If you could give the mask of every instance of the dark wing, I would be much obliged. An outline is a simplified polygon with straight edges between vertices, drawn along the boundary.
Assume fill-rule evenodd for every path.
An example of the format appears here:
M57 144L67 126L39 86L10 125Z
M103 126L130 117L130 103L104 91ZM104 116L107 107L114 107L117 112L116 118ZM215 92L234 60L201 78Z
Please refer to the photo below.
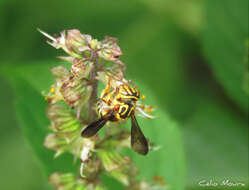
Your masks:
M99 120L95 121L90 124L85 128L83 130L81 133L81 136L87 138L94 136L106 123L108 120L108 118L101 117Z
M131 117L131 146L133 149L135 151L140 154L145 155L148 153L148 143L138 124L134 114L132 114Z

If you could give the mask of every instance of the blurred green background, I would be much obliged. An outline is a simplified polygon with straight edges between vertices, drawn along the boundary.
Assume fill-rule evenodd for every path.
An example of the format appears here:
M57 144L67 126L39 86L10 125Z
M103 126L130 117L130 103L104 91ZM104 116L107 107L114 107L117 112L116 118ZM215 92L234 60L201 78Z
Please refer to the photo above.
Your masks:
M76 28L100 40L106 35L117 37L123 53L122 59L127 65L127 75L135 81L139 81L144 84L158 104L154 106L174 122L179 133L180 140L174 139L174 132L167 134L167 119L158 118L156 132L149 137L153 142L153 135L162 134L158 141L163 143L174 152L169 157L177 153L179 160L175 159L175 164L181 173L172 173L170 168L162 168L162 175L178 179L177 175L181 176L178 187L171 186L171 190L184 188L189 190L202 189L209 189L198 185L200 180L222 181L224 178L234 182L242 182L248 184L248 96L249 92L248 81L248 0L153 0L104 0L40 1L0 0L0 84L1 88L0 99L0 124L1 130L0 137L0 148L1 152L0 165L1 170L0 179L0 189L13 190L11 189L30 190L50 189L39 157L32 144L32 139L40 138L35 132L30 135L25 127L25 122L21 122L24 116L29 120L28 116L22 108L27 105L36 112L43 113L43 107L39 107L27 94L32 86L39 90L50 85L46 81L50 74L48 69L46 76L39 78L40 69L52 62L56 63L56 56L61 55L63 51L58 51L46 44L43 36L36 31L38 27L51 34L58 33L62 30ZM150 166L140 164L141 176L143 176L143 167L153 168L157 161L167 162L163 155L171 154L165 150L165 154L158 154L157 159L151 159ZM213 189L240 189L240 187L219 186ZM149 168L146 172L154 171ZM32 85L26 85L27 81Z

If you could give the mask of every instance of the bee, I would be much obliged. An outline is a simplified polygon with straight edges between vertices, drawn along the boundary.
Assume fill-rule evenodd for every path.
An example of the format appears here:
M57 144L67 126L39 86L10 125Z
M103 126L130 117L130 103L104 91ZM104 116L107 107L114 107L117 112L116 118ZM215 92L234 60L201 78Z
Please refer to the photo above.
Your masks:
M136 101L139 100L140 92L130 86L126 84L120 86L114 91L109 94L110 86L111 85L107 85L106 89L103 90L100 100L98 101L97 108L100 118L90 124L85 128L83 130L81 134L82 137L88 138L93 136L109 121L113 122L121 120L127 120L129 117L131 120L131 146L134 151L145 156L148 152L148 143L142 131L139 126L135 116Z

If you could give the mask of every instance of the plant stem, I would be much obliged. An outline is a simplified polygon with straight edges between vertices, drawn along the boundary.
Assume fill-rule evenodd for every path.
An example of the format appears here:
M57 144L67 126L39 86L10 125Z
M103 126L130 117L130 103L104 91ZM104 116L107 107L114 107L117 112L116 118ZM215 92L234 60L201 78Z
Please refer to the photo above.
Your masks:
M93 52L92 56L93 64L94 64L92 69L90 73L90 78L92 89L91 95L89 99L88 110L88 121L89 123L94 121L95 119L96 121L97 115L95 109L95 108L97 101L98 82L98 80L96 79L97 73L98 60L98 56L96 52Z

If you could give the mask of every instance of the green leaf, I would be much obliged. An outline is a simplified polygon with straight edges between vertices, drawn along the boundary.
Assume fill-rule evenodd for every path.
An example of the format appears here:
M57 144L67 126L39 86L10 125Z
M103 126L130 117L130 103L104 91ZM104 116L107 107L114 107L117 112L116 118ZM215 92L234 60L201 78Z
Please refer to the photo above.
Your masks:
M77 165L73 163L73 156L66 154L56 159L53 158L55 152L51 151L47 149L43 146L44 139L48 131L49 122L45 114L46 106L46 102L41 94L40 88L48 82L49 87L49 84L53 81L47 82L49 78L44 76L46 76L45 72L37 72L40 71L49 71L49 67L42 66L39 68L35 66L33 69L26 69L29 67L17 67L12 66L4 69L4 75L10 82L14 90L16 99L15 100L15 104L17 120L22 129L24 135L30 143L32 149L34 153L41 162L42 166L47 176L48 175L55 171L69 172L70 171L76 171ZM43 77L44 77L44 81L39 81L39 77ZM33 83L29 81L36 81L38 78L39 83ZM26 75L22 75L26 72L29 73Z
M186 184L192 188L199 188L198 183L200 176L207 178L208 180L211 175L218 179L229 175L234 179L243 180L249 176L244 170L249 167L246 161L248 157L245 150L247 135L246 123L248 118L232 105L220 91L205 65L202 61L195 58L190 60L192 54L197 55L199 46L195 47L192 39L187 39L180 34L178 30L168 23L157 22L147 17L147 19L142 19L135 24L133 28L128 30L125 36L124 44L122 45L127 53L126 60L128 73L131 78L135 79L139 78L154 93L159 105L161 109L166 110L178 121L183 132L184 149L187 153L186 157L188 170ZM184 58L181 54L181 50L180 46L184 44L188 44L188 50L184 50ZM211 156L213 157L213 162L211 167L207 159ZM232 145L234 150L230 150L225 144ZM212 137L212 133L217 135L219 131L219 138ZM234 160L236 154L238 162ZM157 127L152 125L151 130ZM156 125L167 125L160 123ZM206 154L206 152L211 153L213 155ZM186 57L186 52L190 54Z
M76 171L77 164L73 166L72 163L73 158L69 155L65 155L54 160L53 157L53 152L46 149L43 145L44 137L48 132L46 128L48 126L49 122L45 114L46 103L41 95L41 90L49 88L53 81L49 70L51 64L43 63L39 64L22 66L9 66L2 70L11 83L15 90L16 98L16 108L18 121L34 152L44 167L47 174L48 174L54 171ZM131 154L140 170L140 177L152 180L153 176L158 175L164 177L167 184L174 189L179 190L183 189L184 185L185 169L183 150L180 132L176 123L171 120L165 112L161 109L159 104L154 96L147 87L142 86L139 82L139 87L148 97L149 103L154 104L157 110L156 114L158 118L153 120L138 118L139 123L145 134L152 142L163 147L157 151L151 151L148 156L142 157L134 152L132 150ZM127 124L130 129L130 124L128 120Z
M189 174L187 180L190 187L198 186L199 181L204 180L214 180L220 182L225 179L235 182L241 182L248 185L248 133L247 120L223 103L209 97L203 99L199 106L193 114L183 125L183 133L185 145L186 156L188 160L188 168Z
M1 135L0 143L1 155L1 160L0 164L1 170L1 180L0 189L4 189L13 190L21 188L27 190L31 189L42 190L53 190L48 183L47 178L43 175L42 171L37 165L36 161L31 153L31 151L27 148L27 144L20 132L16 130L15 126L11 125L7 125L9 128L13 126L15 130L11 131L7 130L9 134ZM14 176L16 176L14 182L13 181Z
M248 112L248 97L246 93L243 89L245 76L248 72L248 68L245 64L247 52L246 51L246 41L248 38L248 0L241 0L237 1L231 0L224 0L214 1L206 0L205 12L206 22L205 26L202 33L202 37L203 51L217 79L223 86L227 94L236 101L236 103L245 111L243 112Z

